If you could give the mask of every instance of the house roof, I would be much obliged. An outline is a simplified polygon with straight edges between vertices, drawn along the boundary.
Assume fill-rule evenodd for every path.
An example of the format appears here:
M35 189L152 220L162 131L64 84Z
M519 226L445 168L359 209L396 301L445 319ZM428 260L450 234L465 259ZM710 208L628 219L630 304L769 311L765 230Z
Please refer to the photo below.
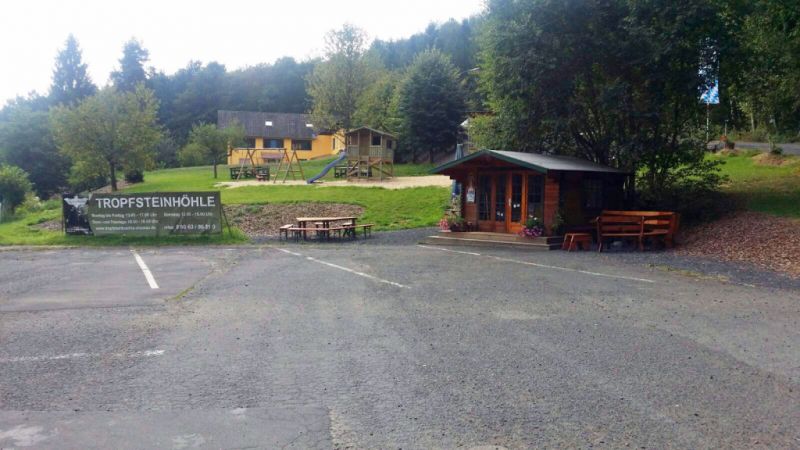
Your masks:
M439 173L471 160L483 157L493 158L533 170L545 173L551 170L558 171L573 171L628 174L623 170L614 168L574 157L558 155L548 155L536 153L529 153L494 150L483 150L441 165L433 169L433 173Z
M315 127L308 127L312 122L308 114L242 111L218 110L217 115L217 126L223 128L237 123L244 126L246 137L284 138L303 139L312 139L323 131ZM271 122L271 126L267 126L266 122Z
M391 133L375 129L366 126L363 126L349 130L347 134L362 130L367 130L377 134L381 134L382 135L391 137L396 139L395 135Z

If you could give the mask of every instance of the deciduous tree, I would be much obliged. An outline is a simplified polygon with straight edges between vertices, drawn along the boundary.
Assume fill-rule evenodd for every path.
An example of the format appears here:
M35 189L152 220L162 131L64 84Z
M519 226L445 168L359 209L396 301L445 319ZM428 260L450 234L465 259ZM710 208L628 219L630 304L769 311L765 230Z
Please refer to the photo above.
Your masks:
M673 169L683 165L702 165L704 147L696 132L705 112L699 102L699 94L715 79L720 47L714 37L722 35L717 11L709 1L639 2L597 0L577 2L554 0L491 0L488 5L487 23L481 38L483 69L480 76L492 110L496 112L491 129L496 130L506 149L564 153L634 171L638 170L655 195L668 187Z
M160 140L161 130L157 123L157 113L158 103L152 91L139 84L134 92L119 92L112 87L105 88L76 107L72 108L60 107L52 111L52 125L57 144L62 152L70 157L73 163L71 180L76 183L100 176L110 180L112 192L117 190L117 171L121 169L126 171L143 170L153 165L154 147Z
M362 30L346 23L341 29L330 31L326 37L326 58L315 67L308 80L308 91L313 103L312 115L315 125L329 129L348 128L353 126L358 99L368 84L368 68L364 57L366 41L366 35Z
M32 106L30 102L22 100L6 106L3 120L0 120L0 161L19 167L28 173L30 179L33 183L37 194L42 198L47 198L66 186L70 163L69 159L59 152L52 136L48 112Z
M233 126L221 129L212 124L204 124L200 123L193 126L189 136L188 143L180 152L179 158L184 165L196 165L200 163L213 164L214 179L218 177L217 166L225 163L230 148L240 146L244 142L245 130L241 125Z

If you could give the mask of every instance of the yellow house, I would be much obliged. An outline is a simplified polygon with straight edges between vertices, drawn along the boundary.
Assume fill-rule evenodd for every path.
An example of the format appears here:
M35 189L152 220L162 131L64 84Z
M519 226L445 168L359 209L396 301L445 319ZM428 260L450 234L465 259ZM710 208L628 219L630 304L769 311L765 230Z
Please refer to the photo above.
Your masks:
M306 160L327 157L337 154L347 147L343 133L324 130L314 125L308 114L218 110L217 126L221 128L238 124L244 126L247 146L232 149L228 157L228 165L250 164L250 155L258 166L282 155L282 149L296 150L299 160Z

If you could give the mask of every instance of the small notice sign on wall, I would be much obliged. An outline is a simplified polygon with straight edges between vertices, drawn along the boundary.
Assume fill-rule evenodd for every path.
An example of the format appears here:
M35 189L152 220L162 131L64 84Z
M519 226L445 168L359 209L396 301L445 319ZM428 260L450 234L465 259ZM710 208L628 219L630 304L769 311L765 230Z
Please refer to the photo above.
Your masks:
M469 187L467 191L467 194L466 199L467 203L475 203L475 191L474 187Z
M94 236L122 234L133 236L151 236L217 234L222 233L222 213L220 196L218 192L188 192L121 194L93 194L89 200L88 205L89 222Z

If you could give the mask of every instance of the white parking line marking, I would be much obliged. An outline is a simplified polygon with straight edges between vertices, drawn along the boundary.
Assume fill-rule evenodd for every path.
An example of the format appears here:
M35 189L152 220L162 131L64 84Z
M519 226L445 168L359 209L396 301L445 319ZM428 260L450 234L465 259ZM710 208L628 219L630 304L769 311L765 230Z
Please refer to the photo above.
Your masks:
M155 279L150 270L144 261L136 251L131 250L135 258L135 259L143 273L151 289L160 289Z
M321 264L363 277L382 283L401 288L409 288L409 286L383 279L339 265L317 259L312 257L306 256L305 258L309 261L315 262ZM277 250L295 256L302 257L305 255L280 248L276 248Z
M47 356L33 356L4 358L0 358L0 363L36 362L41 361L66 360L69 359L92 358L106 357L127 358L134 358L145 357L162 356L165 352L165 350L147 350L124 354L119 353L113 354L83 353L84 352Z
M480 253L463 251L460 251L444 248L435 247L424 245L419 244L418 246L424 248L441 251L446 252L462 254L466 254L476 256L482 256Z
M472 255L473 256L481 256L505 262L509 262L526 265L549 269L580 273L594 276L619 279L649 283L655 283L655 281L653 280L641 278L616 275L607 274L583 270L549 265L501 257L490 255L485 255L478 253L453 250L423 245L417 245L423 248L447 252Z

